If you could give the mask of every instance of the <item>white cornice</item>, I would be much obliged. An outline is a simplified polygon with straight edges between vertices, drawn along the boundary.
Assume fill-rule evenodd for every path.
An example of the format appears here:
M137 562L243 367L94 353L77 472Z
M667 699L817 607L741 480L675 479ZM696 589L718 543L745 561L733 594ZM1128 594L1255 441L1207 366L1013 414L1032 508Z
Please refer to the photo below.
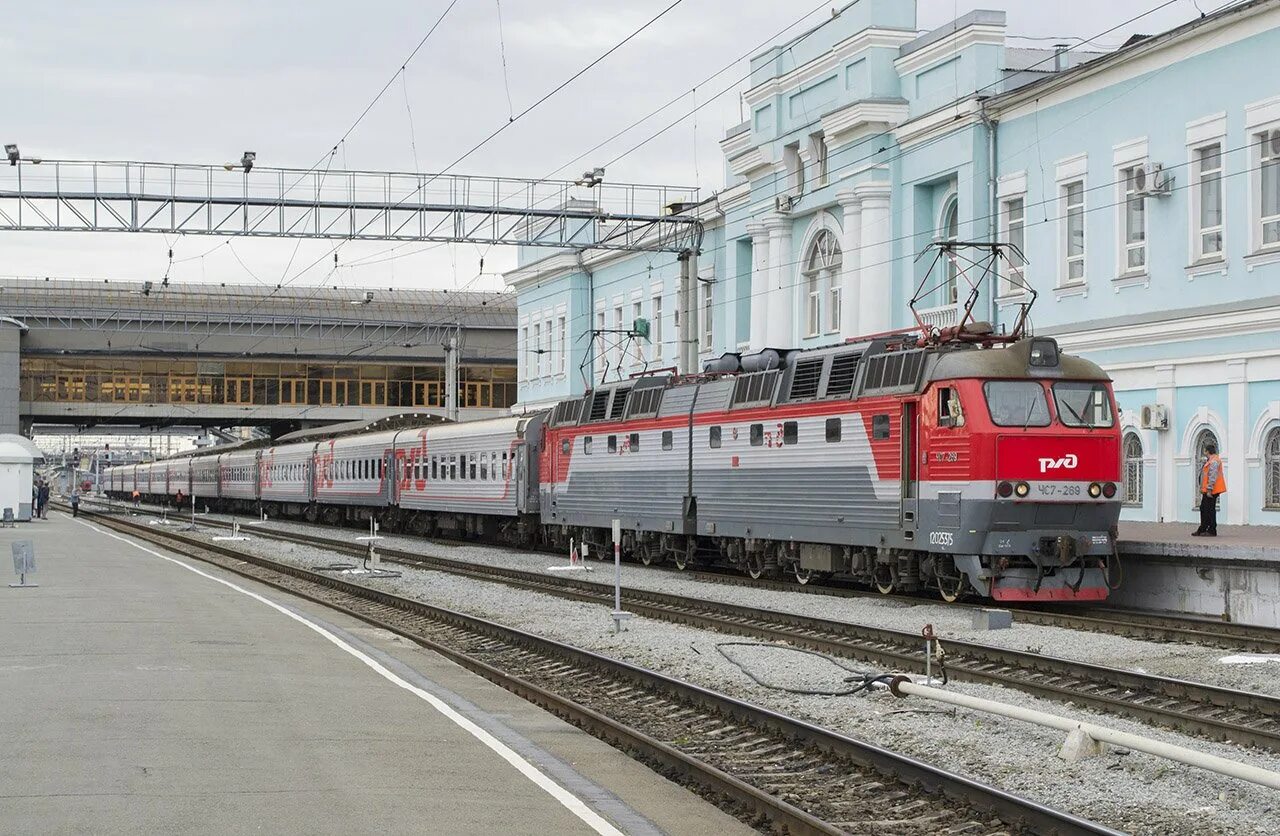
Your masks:
M752 131L748 129L727 137L719 142L723 155L728 159L744 152L751 146L751 141Z
M894 61L895 69L903 76L918 72L930 66L955 57L958 53L973 46L982 45L1000 46L1004 44L1006 26L993 24L972 24Z
M975 98L970 98L956 104L948 105L901 124L894 131L895 138L899 145L904 148L963 127L973 124L978 121L979 106Z
M763 168L771 167L774 163L769 153L769 145L753 147L735 157L728 159L729 170L736 176L750 177L751 173Z
M908 114L908 104L904 102L894 102L867 100L861 100L824 115L821 119L822 129L829 145L833 148L842 144L849 139L850 135L872 126L896 127L906 119Z
M1163 343L1173 343L1199 339L1257 333L1272 333L1280 328L1280 305L1265 308L1199 315L1125 326L1118 326L1069 332L1055 336L1060 345L1067 351L1095 351L1105 349L1119 349Z
M719 203L722 210L728 212L738 208L748 202L750 198L750 183L743 182L726 189L719 194Z
M847 61L872 48L896 49L915 38L915 33L904 30L868 28L833 46L830 50L782 75L768 80L746 91L743 98L752 108L771 97L786 90L795 89L834 71Z

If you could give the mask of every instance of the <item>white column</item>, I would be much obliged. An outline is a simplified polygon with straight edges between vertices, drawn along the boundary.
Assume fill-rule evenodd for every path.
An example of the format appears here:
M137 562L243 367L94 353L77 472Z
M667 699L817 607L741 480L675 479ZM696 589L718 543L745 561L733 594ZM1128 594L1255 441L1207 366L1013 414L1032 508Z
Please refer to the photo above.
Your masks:
M1156 480L1157 490L1157 520L1163 522L1172 522L1190 518L1188 510L1180 514L1177 505L1177 482L1178 476L1176 458L1179 439L1175 428L1162 432L1157 432ZM1174 365L1159 365L1155 367L1156 402L1168 407L1170 428L1178 427L1178 411L1176 403L1175 369Z
M797 291L792 278L797 272L791 263L791 221L787 216L773 215L764 220L769 232L769 266L768 277L766 346L785 350L794 346L794 296Z
M746 230L752 235L752 255L751 280L749 350L758 351L765 347L767 336L767 312L769 252L769 239L767 226L761 222L747 223Z
M842 253L841 298L841 314L842 336L855 336L863 333L860 321L860 251L862 228L862 201L854 191L847 190L837 193L837 199L843 211L841 247Z
M862 333L872 334L890 330L892 322L892 266L891 262L890 183L865 183L853 189L861 204L860 276L859 325Z
M1248 494L1249 473L1246 461L1248 453L1249 433L1247 386L1247 361L1243 359L1227 360L1228 399L1226 421L1226 438L1221 440L1223 454L1227 467L1228 489L1225 522L1229 524L1244 524L1247 520L1247 510L1253 500Z

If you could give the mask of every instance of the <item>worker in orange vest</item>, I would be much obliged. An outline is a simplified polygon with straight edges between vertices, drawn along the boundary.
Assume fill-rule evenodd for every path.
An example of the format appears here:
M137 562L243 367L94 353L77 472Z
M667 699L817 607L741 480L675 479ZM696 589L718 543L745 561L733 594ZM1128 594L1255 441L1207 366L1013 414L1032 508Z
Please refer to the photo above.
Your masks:
M1226 492L1225 472L1215 444L1210 444L1205 447L1207 457L1200 474L1200 513L1201 519L1200 526L1192 535L1217 537L1216 520L1218 496Z

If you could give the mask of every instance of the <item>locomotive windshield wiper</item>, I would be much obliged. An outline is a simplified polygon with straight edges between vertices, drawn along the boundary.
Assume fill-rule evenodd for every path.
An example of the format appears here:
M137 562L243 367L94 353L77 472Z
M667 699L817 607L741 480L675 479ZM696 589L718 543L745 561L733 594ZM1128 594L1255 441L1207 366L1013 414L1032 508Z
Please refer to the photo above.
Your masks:
M1059 406L1065 406L1078 423L1077 426L1082 426L1090 429L1094 428L1092 424L1084 419L1081 414L1074 409L1069 402L1059 399ZM1086 404L1084 409L1088 411L1090 405ZM1089 404L1094 400L1091 393Z

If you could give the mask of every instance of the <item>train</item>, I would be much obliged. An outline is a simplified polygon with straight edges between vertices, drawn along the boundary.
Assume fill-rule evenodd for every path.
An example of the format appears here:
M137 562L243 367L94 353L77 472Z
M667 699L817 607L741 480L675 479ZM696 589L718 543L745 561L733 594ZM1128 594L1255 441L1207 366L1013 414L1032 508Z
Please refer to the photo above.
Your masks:
M600 385L547 409L480 421L360 431L325 439L201 453L109 470L105 489L116 498L172 499L179 491L210 508L339 525L362 524L375 517L386 531L564 550L580 545L610 555L616 519L624 555L648 565L718 566L760 577L790 577L800 583L834 578L889 592L934 591L949 602L964 597L1010 602L1105 600L1118 575L1117 528L1120 509L1121 436L1110 378L1096 363L1062 353L1053 338L1027 337L1002 343L978 337L939 342L897 333L821 348L725 356L690 376L663 369Z

